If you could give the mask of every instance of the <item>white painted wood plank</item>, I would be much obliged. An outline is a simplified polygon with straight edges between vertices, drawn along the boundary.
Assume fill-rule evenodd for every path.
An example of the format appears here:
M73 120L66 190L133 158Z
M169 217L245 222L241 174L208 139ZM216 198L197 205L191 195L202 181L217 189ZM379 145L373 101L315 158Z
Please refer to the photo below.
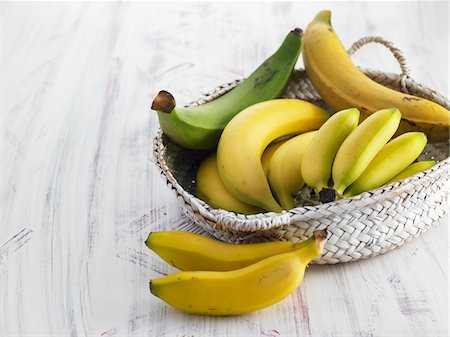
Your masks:
M154 3L2 3L1 102L2 175L0 243L0 336L50 335L104 336L141 335L174 336L427 336L448 334L448 217L420 237L402 247L383 256L351 264L310 267L299 290L286 300L263 311L237 317L221 318L186 315L171 308L149 294L148 280L174 271L147 249L143 241L151 230L191 227L155 169L151 156L152 139L158 127L156 116L149 109L150 101L161 88L171 90L180 104L186 103L221 83L246 76L275 49L288 31L297 26L304 27L319 9L333 9L333 24L347 46L365 35L380 35L396 43L406 53L415 79L442 92L448 92L448 3L443 2L235 3L164 4ZM376 46L359 51L353 60L360 65L397 72L398 68L388 52Z

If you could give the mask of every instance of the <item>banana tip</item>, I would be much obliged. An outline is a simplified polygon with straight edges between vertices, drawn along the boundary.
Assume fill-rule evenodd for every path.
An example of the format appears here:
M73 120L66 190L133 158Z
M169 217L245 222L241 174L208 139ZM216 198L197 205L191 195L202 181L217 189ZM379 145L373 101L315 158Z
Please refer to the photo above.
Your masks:
M170 113L175 107L176 106L176 102L172 94L171 95L168 91L162 90L156 95L156 96L153 101L151 107L152 110L158 111L166 113Z
M154 232L150 232L145 242L146 246L150 248L151 237L153 233Z
M303 35L303 30L299 28L296 28L292 30L291 33L293 33L295 35L302 37Z

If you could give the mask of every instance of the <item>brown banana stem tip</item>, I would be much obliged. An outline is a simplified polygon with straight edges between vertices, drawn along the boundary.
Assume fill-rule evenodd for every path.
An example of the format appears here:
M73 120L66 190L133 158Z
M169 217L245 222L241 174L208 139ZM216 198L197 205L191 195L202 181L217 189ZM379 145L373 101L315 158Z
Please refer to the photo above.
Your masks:
M299 28L296 28L290 32L294 34L294 35L303 36L303 30Z
M327 241L327 237L328 233L326 229L322 229L324 230L318 230L313 232L314 237L317 250L321 253L323 252L324 245L325 245Z
M173 96L168 92L164 90L161 90L154 99L152 103L151 109L165 113L169 113L175 108L176 104L176 102Z
M331 202L336 200L337 194L336 196L336 191L332 188L323 188L319 193L319 198L320 202L325 203Z

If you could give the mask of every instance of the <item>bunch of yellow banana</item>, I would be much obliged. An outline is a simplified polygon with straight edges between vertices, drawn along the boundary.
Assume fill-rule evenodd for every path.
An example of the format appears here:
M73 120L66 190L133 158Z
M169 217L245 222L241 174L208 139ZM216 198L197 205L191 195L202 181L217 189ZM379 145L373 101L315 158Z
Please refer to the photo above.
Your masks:
M296 244L285 242L275 242L241 245L228 244L199 235L181 231L151 232L145 244L167 262L183 271L167 276L151 280L150 285L151 293L179 310L200 315L236 315L262 309L280 301L295 291L302 281L306 266L315 258L321 256L327 235L326 231L314 231L314 236L303 242Z
M324 124L316 131L311 131L270 145L261 157L261 149L266 146L263 139L270 129L277 129L279 125L267 118L260 118L260 127L254 128L245 123L235 126L236 130L228 136L232 139L244 138L242 142L237 141L219 142L223 162L217 161L215 152L204 160L199 169L197 176L197 195L212 206L246 214L269 210L267 201L271 198L273 203L280 203L282 209L288 210L294 207L294 197L305 183L319 193L324 189L331 187L341 196L348 197L382 186L394 178L400 179L431 167L436 162L427 162L407 168L422 152L427 142L426 134L419 132L407 132L389 141L398 129L401 119L400 111L394 108L381 110L368 117L359 126L360 113L358 109L353 108L340 111L327 120L320 121ZM265 110L272 104L277 105L278 101L259 103L259 109L244 110L241 116L244 121L258 121L258 114L276 115L277 110ZM312 111L325 117L321 111L311 107ZM264 141L267 143L280 135L277 134ZM217 166L218 162L222 164L223 176ZM228 184L224 183L223 175L228 177ZM241 151L237 150L239 144L247 144L241 147ZM246 162L247 166L238 165ZM302 101L297 102L302 105Z
M292 161L287 160L304 147L314 134L307 131L318 129L330 116L326 111L308 102L295 99L278 99L263 102L245 109L230 121L225 128L219 142L217 152L210 155L202 162L197 173L196 186L197 196L205 201L213 207L246 214L265 210L279 212L283 209L289 209L293 207L293 196L299 191L303 184L300 171L300 160ZM295 135L306 133L288 140L276 141L282 137ZM271 187L282 205L273 197ZM290 180L286 181L287 176Z
M306 183L318 192L332 185L336 192L344 197L350 197L379 187L385 184L395 177L400 178L414 170L404 171L422 152L427 142L425 134L421 132L407 132L389 141L397 130L401 119L401 114L396 108L378 110L358 125L359 113L357 109L344 110L336 113L320 128L303 155L302 175ZM420 168L427 169L432 162L427 162L425 166L421 165Z
M214 207L245 213L254 213L266 209L268 196L281 205L282 209L288 210L294 207L294 196L298 193L305 183L317 193L332 187L337 194L345 198L380 187L394 179L399 180L434 166L434 160L412 164L421 153L427 142L426 134L419 132L407 132L391 140L398 128L401 120L401 114L398 109L393 108L380 110L371 115L358 125L360 114L359 109L353 108L340 111L324 122L317 131L311 131L270 145L261 156L260 149L266 146L260 142L252 143L249 139L263 139L266 131L278 125L265 118L260 120L271 124L255 129L248 127L232 133L230 137L240 137L245 139L247 133L252 134L246 142L230 142L234 148L235 156L222 150L222 155L227 154L222 161L222 170L231 169L247 159L247 167L240 166L228 176L229 180L227 186L218 168L215 153L211 155L201 164L197 177L197 195ZM264 109L249 110L252 115L248 116L246 111L242 112L243 119L257 120L258 113L271 114ZM242 152L236 150L237 144L247 144ZM246 192L249 196L244 202L242 197ZM261 103L259 108L266 108L267 104ZM261 194L261 185L265 188L265 192ZM262 172L258 176L253 172ZM239 188L239 194L234 192Z

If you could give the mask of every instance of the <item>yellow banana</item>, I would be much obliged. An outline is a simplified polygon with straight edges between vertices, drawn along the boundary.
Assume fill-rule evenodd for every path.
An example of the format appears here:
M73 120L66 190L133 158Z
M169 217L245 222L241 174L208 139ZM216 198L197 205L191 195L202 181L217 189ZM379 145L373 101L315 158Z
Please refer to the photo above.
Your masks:
M223 182L229 191L244 202L260 207L268 211L280 212L283 210L273 197L262 167L261 158L264 149L274 140L283 136L292 135L318 129L327 119L329 115L326 111L308 102L295 99L277 99L259 103L247 108L234 117L226 126L220 138L217 153L218 169Z
M336 110L354 107L360 109L362 120L374 112L381 109L392 107L398 108L402 114L402 122L399 129L401 132L412 131L423 131L427 133L430 141L434 142L449 139L450 112L443 107L426 99L398 92L383 86L370 79L359 70L353 63L331 25L331 11L321 11L308 26L304 36L304 46L303 57L307 74L315 88L328 104Z
M272 256L243 268L231 271L184 271L150 281L150 292L172 306L185 312L202 315L234 315L246 313L262 309L282 300L296 290L303 278L306 266L315 258L322 254L323 245L326 241L326 232L322 231L314 232L314 237L307 240L305 245L294 251Z
M405 169L394 177L388 182L385 184L389 184L406 178L414 175L420 172L422 172L436 165L436 161L432 160L433 161L424 161L416 162L410 165Z
M281 241L268 242L251 244L234 244L222 242L205 236L184 231L172 230L174 231L154 232L150 233L145 243L152 250L157 254L165 261L176 268L185 271L203 270L204 271L227 271L239 269L250 265L274 255L293 251L298 249L305 245L307 241L296 243Z
M401 135L392 140L388 143L380 150L360 176L344 192L344 197L349 197L380 187L411 164L422 152L427 142L426 134L420 132L409 132Z
M356 180L366 168L375 156L394 134L397 129L400 122L401 116L400 112L396 109L383 109L371 115L358 126L342 143L337 152L333 163L332 172L332 176L335 191L341 195L343 194L344 190Z
M196 196L201 199L213 207L244 214L253 214L263 212L260 208L246 203L240 200L230 193L221 180L217 167L216 153L214 152L203 160L197 172L196 183Z
M237 198L227 190L220 177L217 166L216 152L214 152L205 158L202 162L197 172L196 185L196 193L197 197L208 203L210 206L244 214L255 214L263 211L262 209L244 202ZM261 163L264 171L267 177L268 166L273 154L277 148L286 141L284 140L271 144L264 152L261 159Z
M276 141L270 144L264 151L261 158L261 163L266 177L267 177L269 166L269 164L273 155L278 148L283 144L284 144L286 140L281 140L283 141Z
M271 188L278 201L283 208L287 210L294 208L294 200L293 196L297 194L304 185L304 181L302 177L301 166L303 162L303 155L305 150L317 131L311 131L292 138L287 141L275 151L269 164L267 177ZM312 161L311 165L315 165Z
M353 108L340 111L331 116L320 128L315 136L309 144L303 156L301 170L304 181L309 186L314 188L317 194L324 188L327 188L330 180L333 161L340 146L352 131L357 127L360 115L359 110Z

